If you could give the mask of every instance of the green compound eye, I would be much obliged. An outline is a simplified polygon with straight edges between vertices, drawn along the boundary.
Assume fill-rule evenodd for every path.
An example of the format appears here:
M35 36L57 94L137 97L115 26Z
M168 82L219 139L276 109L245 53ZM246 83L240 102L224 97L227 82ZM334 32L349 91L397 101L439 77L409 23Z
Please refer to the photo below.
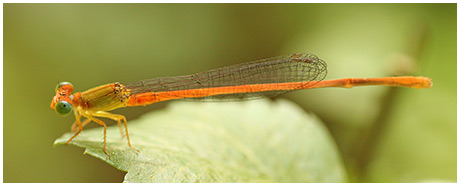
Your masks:
M55 108L56 112L60 115L65 116L69 114L72 110L73 108L71 104L69 102L65 101L60 101L56 103Z
M56 84L55 91L56 92L57 92L59 88L65 85L71 85L73 88L73 85L69 82L60 82L57 86Z

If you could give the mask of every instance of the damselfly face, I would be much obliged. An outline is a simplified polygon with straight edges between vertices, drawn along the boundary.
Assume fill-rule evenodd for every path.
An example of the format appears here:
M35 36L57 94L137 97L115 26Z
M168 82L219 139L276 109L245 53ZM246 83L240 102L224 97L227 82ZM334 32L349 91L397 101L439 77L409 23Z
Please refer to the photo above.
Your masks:
M73 109L71 95L73 91L73 86L71 83L67 82L61 82L55 87L56 94L53 98L50 107L56 111L59 115L66 116L71 113Z

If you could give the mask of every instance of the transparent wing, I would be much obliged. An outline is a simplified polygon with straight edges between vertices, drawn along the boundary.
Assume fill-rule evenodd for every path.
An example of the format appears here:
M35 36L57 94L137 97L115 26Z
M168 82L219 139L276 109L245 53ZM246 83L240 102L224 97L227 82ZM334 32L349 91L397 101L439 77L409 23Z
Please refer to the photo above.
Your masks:
M305 87L324 79L327 73L327 67L325 62L313 54L299 53L294 54L254 61L220 68L189 75L172 77L163 77L144 80L126 85L132 94L136 94L148 92L156 92L175 91L172 96L181 99L184 97L179 90L202 89L205 91L211 91L206 88L219 87L228 87L241 85L282 83L293 82L302 82L301 86ZM247 93L232 93L196 98L187 98L190 99L208 100L215 101L242 100L276 96L292 90L276 90L274 91L267 91Z

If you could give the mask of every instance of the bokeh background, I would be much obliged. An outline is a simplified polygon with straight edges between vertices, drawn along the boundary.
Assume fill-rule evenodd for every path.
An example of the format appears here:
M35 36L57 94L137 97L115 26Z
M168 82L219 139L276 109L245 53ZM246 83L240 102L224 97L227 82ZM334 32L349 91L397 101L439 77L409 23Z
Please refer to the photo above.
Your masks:
M314 53L328 63L328 79L354 77L375 77L397 75L421 75L431 77L434 84L431 89L420 89L377 87L362 87L350 89L330 88L299 91L282 96L298 104L308 112L318 115L329 129L339 148L350 182L457 182L456 72L457 66L457 19L456 4L3 4L4 51L3 64L4 81L3 114L3 182L121 182L125 173L89 155L83 155L83 149L72 146L53 146L53 141L69 130L74 120L73 116L61 117L49 108L56 84L61 81L72 81L76 91L82 91L95 86L116 81L127 83L154 77L184 75L233 64L298 52ZM150 111L164 108L169 102L164 102L145 107L125 108L113 112L126 115L129 122Z

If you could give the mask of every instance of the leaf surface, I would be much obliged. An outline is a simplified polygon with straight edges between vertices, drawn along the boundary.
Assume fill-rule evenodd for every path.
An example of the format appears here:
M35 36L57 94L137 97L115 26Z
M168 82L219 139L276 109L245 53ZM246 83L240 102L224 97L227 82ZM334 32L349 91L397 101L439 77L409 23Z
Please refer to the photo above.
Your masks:
M134 121L128 121L129 134L133 146L139 149L139 153L129 148L125 138L121 138L117 125L108 127L107 136L107 149L111 155L110 160L102 150L103 132L103 127L85 130L69 144L86 148L85 152L102 160L121 170L128 172L125 177L125 182L346 182L346 175L344 167L335 144L327 130L315 116L306 113L300 108L291 102L284 100L273 101L265 99L256 101L221 103L172 102L167 109L152 112ZM56 140L54 144L64 144L73 134L68 132Z

